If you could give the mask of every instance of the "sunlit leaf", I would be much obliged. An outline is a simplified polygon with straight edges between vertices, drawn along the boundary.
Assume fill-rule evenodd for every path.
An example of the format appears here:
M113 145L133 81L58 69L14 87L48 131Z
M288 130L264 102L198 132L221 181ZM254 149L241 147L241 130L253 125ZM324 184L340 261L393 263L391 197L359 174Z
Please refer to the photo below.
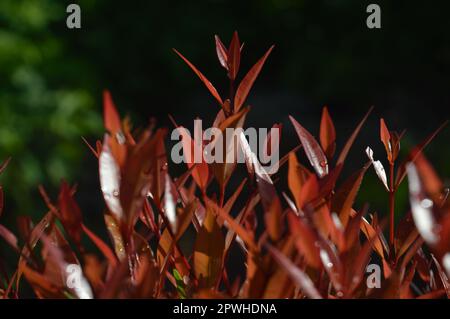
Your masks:
M226 48L220 39L219 36L215 35L216 51L220 63L228 72L228 52Z
M327 159L320 146L312 135L291 116L288 116L293 124L299 138L302 144L310 163L315 170L319 178L323 178L324 176L328 174L328 164Z
M409 163L406 167L408 177L408 181L411 207L413 219L420 234L427 243L434 246L439 240L439 238L436 232L437 228L435 219L432 211L433 203L430 199L426 198L423 192L421 181L414 163Z
M240 42L239 40L238 33L235 31L232 38L229 49L228 50L228 64L229 76L231 80L235 80L240 66Z
M261 59L255 64L241 81L235 95L234 104L234 108L235 112L239 110L244 103L252 87L262 68L267 58L275 46L271 46Z
M195 274L204 287L212 287L217 281L221 271L224 245L224 239L221 231L216 221L216 218L211 208L207 208L206 217L202 227L197 235L194 247L193 261Z
M120 169L116 161L111 152L108 141L109 141L109 137L105 134L105 139L102 150L99 157L99 169L100 183L103 196L104 200L110 211L116 218L118 220L124 219L122 206L120 200L120 190L121 176Z
M193 70L204 84L213 96L219 103L222 107L223 103L222 99L219 94L215 88L211 83L195 66L180 53L177 50L173 49L176 54L181 58L182 58L187 65Z
M380 121L380 138L385 147L389 162L393 163L392 158L393 160L392 153L391 136L383 118L381 118Z
M359 123L347 141L341 152L338 157L336 164L336 165L343 164L352 146L362 127L366 121L373 109L373 105Z
M377 161L374 160L373 151L370 147L367 147L365 152L372 164L378 177L383 184L386 190L389 192L390 190L387 182L387 178L385 170L381 162L377 160Z
M334 125L327 108L326 105L323 109L320 127L320 143L328 159L332 158L334 154L336 146L336 134Z
M285 256L281 253L275 248L267 244L266 246L268 250L272 255L275 261L277 262L284 268L296 285L298 285L305 295L312 299L322 299L321 295L315 287L313 282L309 276L294 264Z

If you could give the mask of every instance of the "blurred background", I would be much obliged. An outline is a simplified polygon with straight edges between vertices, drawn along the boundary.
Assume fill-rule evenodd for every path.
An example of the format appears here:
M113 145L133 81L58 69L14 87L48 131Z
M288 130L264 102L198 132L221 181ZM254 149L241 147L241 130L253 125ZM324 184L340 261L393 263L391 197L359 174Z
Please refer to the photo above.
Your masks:
M76 1L36 0L0 0L0 161L11 156L11 165L0 178L6 193L6 213L2 218L12 221L19 214L42 216L45 210L36 185L43 184L55 199L61 178L79 185L78 198L85 214L100 216L102 205L98 184L97 161L81 140L82 135L92 143L103 136L101 90L109 88L122 115L129 115L137 127L145 125L154 116L160 125L171 126L167 114L171 114L181 125L190 126L197 115L210 124L219 108L195 74L170 50L176 48L195 64L225 96L228 78L215 57L214 34L218 34L227 45L235 29L245 44L241 66L241 77L272 44L276 45L248 100L253 107L246 124L258 127L270 127L276 122L284 123L283 150L287 151L299 142L287 118L290 113L317 137L322 106L328 105L338 132L338 147L343 144L368 108L375 104L375 109L353 149L346 168L350 172L362 166L367 159L363 151L368 144L374 149L376 157L384 160L385 154L379 138L379 118L384 117L391 130L407 130L402 146L402 155L450 117L450 7L449 2L373 1L381 6L381 30L369 30L366 25L366 1L265 0L235 1L215 0L203 1L130 1L94 0ZM442 177L450 176L450 130L448 127L425 151ZM364 181L359 201L370 201L372 208L384 215L387 205L387 195L371 170ZM66 7L71 1L81 6L82 28L70 30L66 27ZM398 206L406 206L406 191L401 189Z

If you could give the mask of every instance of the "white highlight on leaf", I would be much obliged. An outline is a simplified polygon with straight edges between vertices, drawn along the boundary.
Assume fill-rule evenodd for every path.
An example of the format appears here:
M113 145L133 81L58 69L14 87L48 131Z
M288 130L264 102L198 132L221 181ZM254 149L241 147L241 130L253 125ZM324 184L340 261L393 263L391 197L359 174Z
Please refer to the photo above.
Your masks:
M442 259L442 263L446 271L448 276L450 277L450 253L446 253L443 257Z
M387 191L390 191L387 182L387 178L385 170L381 162L379 161L375 161L373 155L373 150L369 147L367 147L365 151L367 155L372 163L376 173L379 179L381 180Z
M166 174L165 183L164 205L164 210L169 222L171 225L173 231L176 232L177 228L177 222L176 209L173 196L171 190L171 182L168 174Z
M116 161L113 156L106 140L106 138L102 150L99 157L99 166L100 184L104 199L109 209L114 216L120 221L123 217L123 210L120 201L120 182L121 180L120 169Z
M249 170L254 171L256 174L257 178L260 178L271 184L273 184L273 183L269 175L261 165L258 160L256 155L253 153L247 140L244 133L241 131L239 136L240 138L240 144L242 148L245 158L246 164Z
M408 178L409 189L410 197L410 201L413 219L417 228L419 232L426 242L432 245L437 243L440 240L434 230L435 228L435 221L432 212L432 204L431 200L422 198L423 197L421 183L416 167L413 163L409 163L406 167Z
M65 270L67 275L66 280L66 284L69 289L73 289L79 299L93 299L93 294L91 288L88 283L79 264L68 264Z
M334 212L330 214L332 215L331 216L334 223L337 229L341 231L344 231L344 227L338 215L336 215L338 214Z

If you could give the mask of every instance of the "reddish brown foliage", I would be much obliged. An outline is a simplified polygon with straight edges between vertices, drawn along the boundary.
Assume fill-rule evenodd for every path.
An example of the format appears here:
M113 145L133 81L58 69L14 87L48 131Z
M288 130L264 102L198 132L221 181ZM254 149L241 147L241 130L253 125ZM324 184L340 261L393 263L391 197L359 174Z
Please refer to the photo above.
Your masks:
M138 134L130 133L129 124L121 119L109 92L104 92L104 124L106 132L103 141L90 148L99 161L99 177L105 204L104 221L111 240L106 242L83 224L89 214L83 214L74 197L75 189L63 182L55 203L41 190L49 210L35 226L28 218L19 218L20 241L5 227L0 224L0 235L17 253L17 271L12 275L1 273L0 297L12 298L20 297L20 282L25 278L39 298L193 298L197 297L270 298L438 298L450 295L450 200L441 180L422 152L437 132L416 147L405 161L400 164L395 175L394 168L402 135L388 130L384 119L380 120L380 138L386 149L390 172L387 177L382 165L368 148L369 161L364 167L354 167L350 176L338 180L350 149L370 112L364 116L334 161L337 135L331 116L325 106L322 114L319 143L294 117L290 118L303 150L296 148L280 159L280 165L288 164L287 181L267 173L253 156L245 141L241 140L247 162L248 177L242 179L235 190L229 188L230 177L237 177L235 164L188 163L185 174L173 177L168 169L167 152L165 148L166 130L149 128ZM215 37L217 56L230 81L230 95L224 101L208 79L179 52L175 51L197 75L220 105L214 126L222 131L231 127L243 127L250 108L244 104L273 47L255 64L234 89L239 76L242 46L235 32L227 49L219 37ZM355 200L364 177L371 164L386 187L390 202L389 212L393 217L395 194L404 177L408 177L411 207L399 223L380 221L376 212L368 212L367 206L355 208ZM241 249L244 258L241 262L245 272L239 278L230 278L228 257L231 248ZM366 285L366 265L377 262L382 267L381 288L371 288ZM189 239L184 234L189 231L195 235L194 243L182 250L180 243ZM184 135L183 149L203 148ZM91 241L98 251L87 251L82 242ZM0 186L0 215L4 205L4 194ZM389 225L389 242L382 231ZM262 233L255 230L261 221L264 225ZM6 160L0 167L0 175L7 166ZM287 185L289 193L279 191ZM76 279L71 275L80 270Z

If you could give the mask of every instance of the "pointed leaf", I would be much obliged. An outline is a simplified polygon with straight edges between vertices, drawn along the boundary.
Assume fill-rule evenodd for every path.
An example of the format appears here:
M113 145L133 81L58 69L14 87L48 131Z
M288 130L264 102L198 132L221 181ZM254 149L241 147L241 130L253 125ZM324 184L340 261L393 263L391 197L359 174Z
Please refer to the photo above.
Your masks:
M120 117L115 106L110 93L109 91L105 90L103 93L104 118L104 125L107 130L114 136L118 133L122 131L122 127Z
M61 221L68 234L73 241L79 246L81 245L81 237L82 231L81 227L82 221L82 216L81 211L78 205L74 199L72 195L69 185L64 181L61 186L58 200L58 204L59 208Z
M285 269L288 274L295 283L303 292L306 296L312 299L322 299L322 298L310 277L293 263L277 249L266 243L266 247L273 257L278 264Z
M383 184L385 188L388 192L390 191L389 187L387 183L387 178L385 170L381 162L379 161L375 161L373 155L373 150L369 147L366 148L366 153L373 166L378 177Z
M234 101L234 108L235 112L241 108L245 101L252 87L262 68L267 58L275 46L271 46L267 52L264 55L250 70L242 80L239 85L238 89L237 89Z
M193 70L204 84L213 96L219 103L220 105L224 105L222 99L219 94L215 88L211 83L195 66L180 53L177 50L173 49L176 54L183 59L188 66Z
M228 53L226 48L220 39L219 36L215 35L216 51L220 63L227 71L228 69Z
M229 76L231 80L235 80L236 77L239 70L240 64L240 43L238 35L239 34L235 31L232 38L228 52L228 64Z
M357 126L347 141L338 158L337 161L336 165L343 164L350 150L350 149L359 133L362 127L373 109L373 106L372 106Z
M383 118L381 118L380 121L380 138L385 147L389 162L393 163L392 162L393 158L392 153L391 136Z
M323 109L320 127L320 143L328 159L332 158L334 154L336 146L336 134L334 125L327 108L326 105Z
M122 220L124 216L122 206L120 200L120 191L121 175L119 166L116 161L113 155L109 146L109 137L105 134L105 139L103 145L102 150L99 157L99 172L101 189L105 202L111 213L115 216L117 220Z
M345 227L347 223L350 216L351 210L363 178L365 173L370 165L366 164L363 168L358 171L348 178L344 183L337 191L335 195L332 200L332 212L336 212L339 216L342 223Z
M321 178L328 174L328 164L327 159L320 146L311 134L303 127L291 116L288 116L293 124L299 138L302 144L306 154L311 164L315 170L320 179Z

